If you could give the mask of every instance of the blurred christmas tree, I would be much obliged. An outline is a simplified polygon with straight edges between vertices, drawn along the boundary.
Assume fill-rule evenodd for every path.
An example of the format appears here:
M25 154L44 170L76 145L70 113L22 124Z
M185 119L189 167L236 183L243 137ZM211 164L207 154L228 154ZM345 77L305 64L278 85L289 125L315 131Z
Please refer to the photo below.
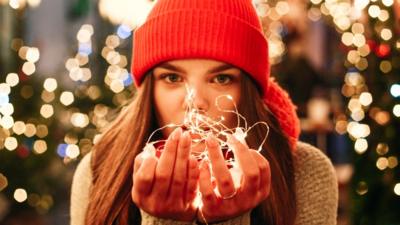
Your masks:
M41 59L41 49L25 42L26 11L37 1L2 1L0 5L1 18L0 23L1 37L0 80L0 224L9 224L13 223L22 224L33 223L32 211L39 215L48 215L60 204L69 205L69 192L73 171L79 159L90 151L97 136L122 106L128 102L133 92L132 80L127 68L129 63L126 54L130 53L132 28L128 25L115 26L101 19L97 11L97 3L86 0L78 0L73 3L68 13L68 20L77 22L89 12L88 7L93 4L92 16L99 26L96 34L92 24L82 24L76 34L70 34L73 38L70 50L70 58L65 57L65 67L59 69L56 75L47 77L36 70ZM67 222L68 212L63 212L62 216ZM37 224L49 224L43 221Z
M348 54L345 63L347 71L342 89L343 95L349 99L347 107L349 117L336 117L336 130L340 133L348 132L349 136L354 142L354 172L351 186L352 224L400 224L400 169L398 165L398 161L400 154L400 106L399 102L400 92L400 42L399 35L400 1L383 0L381 1L312 1L310 12L321 12L331 18L338 32L342 33L342 49Z

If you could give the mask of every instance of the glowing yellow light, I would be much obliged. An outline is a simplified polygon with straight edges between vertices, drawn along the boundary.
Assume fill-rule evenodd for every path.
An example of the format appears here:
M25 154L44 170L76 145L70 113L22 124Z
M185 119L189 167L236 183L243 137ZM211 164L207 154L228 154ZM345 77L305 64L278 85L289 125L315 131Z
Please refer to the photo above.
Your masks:
M269 11L270 9L269 5L264 2L258 2L260 3L256 3L256 9L257 15L261 17L265 17L269 15Z
M360 58L360 59L356 64L356 68L361 71L365 70L365 68L366 70L368 66L368 62L366 58Z
M45 118L50 118L54 113L54 109L52 105L48 104L44 104L44 106L43 104L40 110L40 114Z
M93 27L93 26L89 24L84 24L86 25L83 25L79 31L78 30L77 37L78 41L81 42L85 43L90 42L90 39L94 32Z
M63 105L67 106L72 104L74 101L74 97L73 93L68 91L64 91L60 96L60 101Z
M393 108L393 113L396 117L400 117L400 104L396 104Z
M14 137L7 137L4 142L4 145L7 150L11 151L15 150L18 146L18 143L16 138Z
M74 113L71 117L71 123L76 127L84 128L85 127L89 124L89 119L87 115L82 113Z
M20 188L19 188L15 190L14 193L14 198L17 202L21 203L27 200L27 193L24 189Z
M69 71L70 71L75 68L79 67L80 63L81 62L77 59L75 58L71 58L67 60L65 64L66 69Z
M28 123L27 125L26 123L25 131L24 133L26 137L33 137L36 133L36 128L34 124Z
M108 111L108 107L102 104L99 104L95 106L94 111L95 115L98 117L105 117L107 115Z
M394 188L394 192L396 195L400 196L400 183L397 183Z
M394 4L394 1L392 0L382 0L382 2L385 6L390 7Z
M347 125L348 125L347 121L343 120L340 120L336 122L335 127L336 132L340 134L345 134L347 130L346 129Z
M90 99L94 100L98 99L101 95L101 91L100 91L99 87L98 87L94 85L93 85L89 87L87 91L87 95L88 95Z
M391 39L393 35L391 30L386 28L384 28L383 30L382 28L380 35L382 39L387 41Z
M8 129L12 128L14 124L14 120L13 117L6 115L2 117L1 120L0 124L3 128Z
M358 52L359 51L353 50L352 50L348 52L347 59L350 63L355 64L360 60L360 56Z
M9 73L6 78L6 83L10 86L12 87L16 86L19 82L19 76L15 73Z
M383 157L379 157L376 163L377 168L380 170L385 170L388 166L388 162L387 158Z
M355 150L358 154L363 154L368 148L368 143L366 139L360 138L361 139L357 139L354 146Z
M52 92L57 89L57 85L58 87L56 79L52 78L47 78L44 83L43 86L46 91L51 92Z
M363 110L354 110L356 111L352 111L351 116L352 119L356 121L360 121L364 119L365 118L365 114Z
M375 118L374 118L378 124L383 125L387 124L389 122L390 118L390 114L388 112L384 111L380 111L375 114Z
M361 140L358 138L364 138L368 136L369 136L370 132L370 127L366 124L360 124L356 122L350 122L347 128L347 131L355 138Z
M39 138L43 138L47 136L48 134L48 129L46 125L41 124L37 126L36 129L37 130L36 134Z
M118 93L124 90L124 86L123 81L119 80L120 79L116 79L112 81L110 85L110 88L113 92Z
M359 195L363 195L367 193L368 191L368 186L366 182L362 181L360 182L359 182L357 186L356 191Z
M0 192L5 189L8 185L8 181L7 177L5 177L1 172L0 174Z
M396 167L398 165L398 161L397 157L393 156L389 156L391 157L388 157L388 167L392 169Z
M389 149L388 145L384 143L379 143L376 148L376 152L380 155L384 155L388 153Z
M366 106L370 105L372 103L373 99L371 93L367 92L363 92L363 94L362 92L359 98L361 105Z
M27 0L28 4L32 7L35 8L40 5L41 1L42 0Z
M5 115L9 116L13 114L14 110L14 108L12 104L8 103L0 107L0 112L4 115Z
M379 6L375 5L371 5L368 9L368 14L373 18L377 18L379 15L381 10L380 10Z
M75 57L75 58L78 62L80 67L81 66L82 66L88 63L89 62L89 58L88 55L79 54L79 52ZM68 66L74 67L74 65L70 65ZM76 63L75 61L74 63ZM76 65L75 67L77 67Z
M90 80L92 76L91 71L89 68L82 68L82 74L81 81L85 81L83 82Z
M349 101L348 105L348 108L352 111L354 111L362 109L362 106L359 100L360 99L354 98L353 98Z
M109 64L113 65L117 65L120 61L121 57L120 59L120 54L118 52L114 51L110 51L106 56L106 59Z
M364 46L366 44L366 40L364 36L365 35L359 34L358 33L354 35L353 42L355 46L360 47Z
M0 93L5 95L9 95L11 91L11 89L9 85L10 84L5 83L1 83L0 86Z
M359 51L360 56L365 57L368 55L369 55L370 51L370 49L368 45L363 45L365 46L362 46L358 48L358 53Z
M349 18L345 16L340 16L342 17L338 17L334 18L334 21L335 23L338 27L340 29L343 31L348 29L351 25L351 22Z
M120 55L120 62L118 64L119 67L123 68L127 66L128 62L127 57L124 55Z
M68 144L74 144L78 143L78 138L76 134L72 133L67 133L64 138L64 142Z
M82 79L83 75L83 70L81 68L77 67L72 69L71 69L69 74L70 78L74 81L78 81Z
M386 10L381 10L379 15L378 18L380 21L384 22L388 20L390 16L389 17L389 12Z
M346 45L347 46L349 46L353 44L353 34L349 32L344 32L342 35L341 39L342 43Z
M278 14L283 15L288 14L290 10L290 8L289 4L285 1L278 1L278 3L276 5L276 12L277 10Z
M21 59L26 60L26 55L29 48L28 46L23 46L18 50L18 54Z
M120 40L118 36L116 35L110 35L106 38L106 42L105 42L107 46L108 47L112 49L114 49L120 45Z
M30 48L29 48L26 54L26 60L30 62L34 63L38 61L40 57L40 53L38 48L32 47Z
M35 72L36 68L35 64L31 62L25 62L22 67L22 71L27 75L29 76L33 74Z
M400 49L400 41L399 39L396 43L396 48L399 49Z
M69 144L66 149L66 154L68 157L74 159L72 158L77 158L79 156L80 152L79 147L77 145L73 144Z
M26 4L26 2L25 1L17 0L9 0L9 4L11 8L16 9L24 8Z
M42 153L46 152L47 148L47 143L43 140L38 140L34 142L33 149L36 154L44 154Z
M389 73L392 69L392 65L390 61L386 60L385 60L381 62L379 68L380 66L380 70L384 73Z
M352 32L355 34L360 34L364 33L364 25L361 23L354 23L351 28Z
M26 129L25 123L22 121L16 121L13 126L13 132L18 135L20 135L24 133Z

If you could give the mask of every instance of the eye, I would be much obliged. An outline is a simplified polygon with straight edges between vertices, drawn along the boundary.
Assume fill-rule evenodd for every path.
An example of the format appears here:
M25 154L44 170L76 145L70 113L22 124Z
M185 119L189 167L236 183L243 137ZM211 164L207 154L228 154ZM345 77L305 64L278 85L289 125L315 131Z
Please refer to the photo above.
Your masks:
M180 82L182 81L182 77L177 74L171 73L167 74L163 74L161 75L161 79L166 81L168 83L175 83Z
M213 76L212 82L216 83L217 84L225 85L231 83L233 79L234 78L230 75L225 74L221 74L219 75L218 75L214 77Z

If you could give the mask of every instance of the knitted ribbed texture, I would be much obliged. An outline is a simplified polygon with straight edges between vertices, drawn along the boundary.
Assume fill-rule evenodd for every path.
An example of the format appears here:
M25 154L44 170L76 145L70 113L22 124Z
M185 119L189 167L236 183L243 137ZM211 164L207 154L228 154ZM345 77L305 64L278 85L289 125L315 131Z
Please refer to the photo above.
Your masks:
M261 24L254 8L250 0L158 0L144 24L135 30L133 47L132 72L136 86L140 86L145 74L159 63L169 60L191 58L199 58L219 60L233 65L241 69L251 76L261 88L267 104L273 113L278 113L277 117L283 130L290 138L292 150L299 134L299 126L295 108L287 94L283 92L275 83L269 92L269 72L268 49L267 41L263 34Z
M338 201L338 184L334 169L329 159L319 150L307 144L302 143L298 143L297 148L294 154L295 177L296 185L296 196L297 194L296 204L298 212L295 223L297 225L336 225L336 221ZM90 191L92 179L92 173L90 167L90 154L87 154L77 167L72 184L71 195L71 221L70 225L84 225L85 214L89 200ZM142 225L175 225L192 224L177 221L161 219L152 216L142 212ZM224 221L221 225L250 225L249 212L243 215L228 221Z
M164 61L186 58L205 58L219 60L237 66L253 76L253 77L264 90L267 85L268 71L268 51L267 42L263 35L260 22L250 0L159 0L155 5L144 24L135 30L134 36L132 69L136 85L140 85L145 73L156 65Z

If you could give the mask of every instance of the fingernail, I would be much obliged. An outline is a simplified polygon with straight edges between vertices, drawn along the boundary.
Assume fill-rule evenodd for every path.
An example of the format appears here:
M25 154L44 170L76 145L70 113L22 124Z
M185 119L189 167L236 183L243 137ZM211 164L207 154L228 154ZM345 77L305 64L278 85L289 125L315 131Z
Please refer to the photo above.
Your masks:
M180 137L182 133L182 129L179 127L175 129L172 134L172 139L176 141L179 140Z
M184 131L182 135L182 140L181 140L184 145L188 145L190 142L190 135L188 131Z
M209 133L207 136L206 141L206 145L210 147L214 147L218 146L219 143L218 142L212 133Z

